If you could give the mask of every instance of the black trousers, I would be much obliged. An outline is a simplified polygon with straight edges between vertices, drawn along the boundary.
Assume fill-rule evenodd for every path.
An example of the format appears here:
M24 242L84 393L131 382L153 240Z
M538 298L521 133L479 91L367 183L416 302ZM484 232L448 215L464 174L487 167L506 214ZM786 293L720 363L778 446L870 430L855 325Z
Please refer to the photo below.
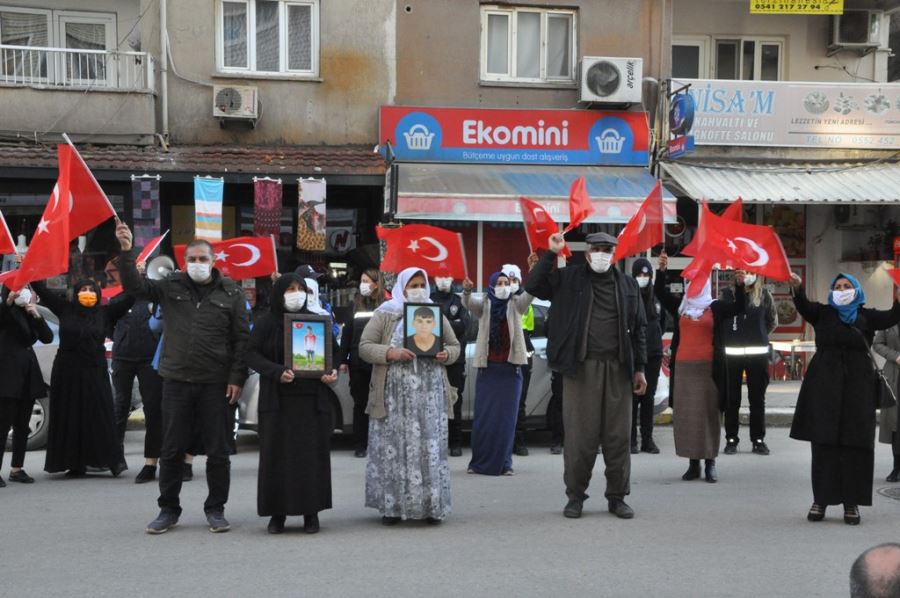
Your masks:
M120 446L124 449L124 438L130 411L134 380L137 378L141 395L145 420L144 458L159 458L161 447L161 403L163 382L161 377L148 360L138 362L119 360L114 360L112 364L112 376L116 425Z
M522 390L520 397L516 426L515 440L514 445L518 447L525 445L526 422L526 401L529 389L533 362L533 358L529 357L526 364L521 367L523 377Z
M350 373L350 390L354 405L353 410L353 437L356 450L366 450L368 442L368 427L369 419L365 411L368 401L371 376L371 368L363 366L351 366Z
M465 361L455 363L447 368L447 373L450 384L457 389L457 400L454 405L453 412L454 417L448 423L448 445L452 448L462 448L462 402L464 389L466 380L465 369Z
M645 368L645 375L647 382L647 388L644 395L633 395L631 439L635 439L639 422L641 438L649 438L653 435L654 399L657 389L662 360L662 355L649 357Z
M209 494L204 504L204 512L222 511L228 498L230 483L230 440L233 418L225 393L226 383L198 384L164 379L161 407L162 417L162 448L160 458L159 485L160 489L159 506L165 510L181 513L179 497L181 491L184 455L196 444L195 431L199 433L207 457L206 474Z
M562 445L564 441L563 406L563 382L564 376L558 372L553 371L551 377L551 396L546 410L547 425L551 432L551 445Z
M29 399L0 398L0 468L1 468L6 445L6 440L11 429L13 433L11 466L15 468L23 467L29 431L29 424L33 409L34 401Z
M755 355L751 356L726 356L726 379L725 388L726 396L725 425L726 439L739 439L739 411L742 400L742 378L746 371L750 415L750 436L752 441L763 440L766 434L765 425L765 395L769 380L769 360L768 355Z

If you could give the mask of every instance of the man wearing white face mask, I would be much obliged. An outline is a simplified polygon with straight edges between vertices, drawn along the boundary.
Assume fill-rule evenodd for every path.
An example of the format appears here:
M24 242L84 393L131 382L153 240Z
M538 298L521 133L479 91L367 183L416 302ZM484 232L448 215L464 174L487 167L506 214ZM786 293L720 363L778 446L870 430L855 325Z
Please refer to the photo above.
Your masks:
M454 417L448 423L448 431L449 453L451 457L457 457L462 455L462 434L461 415L462 399L466 380L465 371L466 332L470 319L469 311L465 308L459 296L452 292L453 278L436 276L434 289L431 295L431 300L440 307L441 313L450 323L460 345L460 357L452 364L446 367L447 373L451 386L457 389L457 400L454 405Z
M184 255L187 272L175 272L160 280L143 279L135 267L131 230L121 221L115 230L122 250L120 271L125 291L139 298L145 298L162 306L168 331L160 359L159 372L164 380L161 406L163 433L159 478L159 516L146 527L149 534L164 533L176 524L181 512L179 497L182 481L184 455L191 448L192 430L199 430L207 456L207 478L209 493L204 508L211 532L224 532L231 528L223 515L230 484L230 444L229 433L233 419L229 405L237 404L247 373L243 355L250 333L249 313L243 292L237 284L212 267L214 256L212 247L207 241L195 240L187 244Z
M602 445L607 485L605 494L610 512L622 519L633 518L634 512L623 500L630 492L630 433L632 413L632 394L644 394L647 386L644 371L647 359L645 334L646 320L637 282L617 269L610 269L616 238L605 233L594 233L587 236L586 265L570 265L562 269L556 269L557 254L566 246L562 235L555 234L549 238L550 251L544 254L533 270L526 286L526 291L551 302L547 353L551 368L564 374L563 417L566 437L564 447L564 478L568 500L563 513L568 518L580 518L596 458L598 441Z

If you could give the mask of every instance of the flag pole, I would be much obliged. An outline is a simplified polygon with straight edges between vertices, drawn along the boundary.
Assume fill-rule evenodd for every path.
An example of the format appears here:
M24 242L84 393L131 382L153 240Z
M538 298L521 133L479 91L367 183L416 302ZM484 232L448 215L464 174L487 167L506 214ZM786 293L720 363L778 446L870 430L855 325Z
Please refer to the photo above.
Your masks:
M464 271L465 278L467 279L469 278L468 271L467 257L465 252L463 240L461 233L456 233L459 242L460 250L463 259Z

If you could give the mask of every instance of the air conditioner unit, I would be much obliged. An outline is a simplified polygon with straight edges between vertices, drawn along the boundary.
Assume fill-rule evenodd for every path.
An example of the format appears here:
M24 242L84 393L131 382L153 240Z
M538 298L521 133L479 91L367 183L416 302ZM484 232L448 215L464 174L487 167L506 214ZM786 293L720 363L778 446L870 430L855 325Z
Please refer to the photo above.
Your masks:
M215 85L213 91L213 116L217 118L256 120L258 116L258 88L250 86L225 86Z
M642 98L642 58L598 57L584 56L580 63L580 102L586 102L612 104L625 104L640 103Z
M830 49L844 48L859 49L876 48L881 46L881 26L883 11L877 10L862 10L846 9L843 15L834 15L831 22Z

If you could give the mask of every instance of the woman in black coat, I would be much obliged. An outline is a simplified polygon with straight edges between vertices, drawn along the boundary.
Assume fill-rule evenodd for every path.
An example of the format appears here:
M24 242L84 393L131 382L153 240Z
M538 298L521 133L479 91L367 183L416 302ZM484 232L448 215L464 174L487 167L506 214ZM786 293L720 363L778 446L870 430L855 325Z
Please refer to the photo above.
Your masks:
M285 367L284 313L311 314L307 309L307 288L302 278L295 274L285 274L274 283L270 301L270 311L254 325L245 356L247 365L260 374L259 413L260 464L258 478L258 515L272 517L267 529L271 533L283 533L286 516L304 515L304 532L314 533L319 531L318 512L332 508L330 457L330 439L333 429L331 401L327 385L337 380L336 369L318 379L295 377L294 372ZM331 343L337 354L336 343Z
M117 440L112 392L105 351L105 340L114 323L133 305L133 299L129 298L107 306L100 306L101 290L93 280L81 280L74 285L72 300L67 300L48 289L43 281L32 284L42 304L53 312L59 320L59 348L54 361L51 377L48 445L44 470L50 473L65 472L68 477L83 476L88 467L107 469L116 477L127 469L122 449Z
M33 479L23 469L30 419L35 399L45 397L47 389L32 345L39 340L45 344L52 342L53 334L33 303L31 291L26 287L17 293L4 286L0 298L0 397L0 468L9 430L13 430L12 459L9 480L24 483L33 483ZM0 487L5 487L5 483L0 476Z
M874 468L875 416L875 376L870 349L875 331L890 328L900 322L900 306L896 296L891 310L884 311L864 308L865 296L859 282L852 276L841 273L832 281L828 305L812 302L805 295L800 277L794 273L791 283L795 305L799 313L815 330L816 352L811 360L801 387L790 434L792 438L811 442L812 452L812 481L814 502L808 513L809 521L822 521L827 505L844 504L844 522L853 526L860 522L858 505L871 506Z

